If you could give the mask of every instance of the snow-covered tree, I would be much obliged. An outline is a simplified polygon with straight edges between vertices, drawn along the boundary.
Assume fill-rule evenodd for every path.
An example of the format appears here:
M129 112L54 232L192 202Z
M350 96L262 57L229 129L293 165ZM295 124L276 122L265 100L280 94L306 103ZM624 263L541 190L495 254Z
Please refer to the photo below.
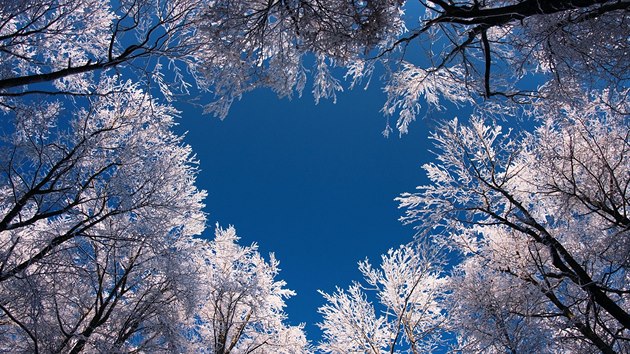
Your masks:
M460 253L463 260L452 279L449 315L460 327L460 349L469 351L520 352L627 352L630 348L630 322L628 256L630 162L630 126L627 113L629 108L624 96L609 92L586 94L562 107L543 104L533 112L540 119L534 133L517 134L479 116L473 117L468 125L455 120L445 123L433 136L437 149L437 162L424 165L432 184L420 187L417 193L404 195L399 199L402 207L408 208L405 221L418 223L421 233L432 236L434 242Z
M36 93L64 93L76 95L92 94L95 89L93 79L99 72L125 69L134 73L137 80L156 84L166 95L170 94L174 86L186 91L192 80L184 78L184 70L189 70L188 75L196 76L198 57L204 53L203 44L194 34L198 27L198 13L204 6L204 2L196 0L133 0L111 1L79 0L19 0L3 2L0 6L0 45L2 62L0 66L0 94L4 99ZM176 82L169 88L165 80ZM43 82L55 85L36 85Z
M316 58L313 70L313 93L316 100L335 97L335 93L343 89L339 80L331 72L331 67L339 64L352 65L369 48L388 43L402 33L404 26L398 1L339 1L335 0L317 1L310 0L302 1L281 0L277 1L258 0L250 1L217 0L203 14L206 25L200 32L216 51L206 67L206 76L215 78L213 83L217 101L207 107L208 111L224 117L230 104L242 94L260 86L268 86L281 96L290 96L297 92L300 96L306 84L309 68L306 63L312 60L305 55L310 54Z
M259 254L257 245L241 246L236 243L239 239L233 226L226 229L217 226L214 239L209 242L196 242L195 247L195 266L200 276L197 284L200 289L198 303L190 330L191 343L188 352L225 354L232 353L273 353L294 354L310 352L302 326L291 326L287 324L287 316L284 310L286 299L296 294L292 290L285 289L285 281L276 280L279 271L278 262L271 253L269 263Z
M443 343L445 331L445 310L439 303L443 298L447 278L440 275L439 261L436 251L414 245L404 245L397 249L391 249L384 255L379 269L374 269L367 260L359 263L359 268L364 277L364 284L355 281L347 290L339 289L331 294L320 292L328 302L318 310L323 316L323 321L319 325L323 332L323 340L319 345L320 350L327 353L409 353L429 353ZM373 304L367 292L374 294L379 305Z
M207 67L215 74L218 100L207 109L224 117L233 99L261 84L271 87L282 96L289 96L295 91L301 93L306 80L305 54L312 53L316 60L313 92L316 98L331 97L344 88L331 72L330 66L344 66L352 87L369 80L378 62L386 67L385 88L388 97L383 110L386 115L398 114L397 129L404 134L426 101L431 108L442 109L446 100L458 104L475 102L479 98L507 98L520 103L529 102L535 97L546 97L551 100L569 94L575 86L623 89L628 83L628 46L630 2L626 0L449 0L408 2L396 0L350 1L329 0L323 1L220 1L215 1L205 14L208 26L203 28L204 42L214 42L221 54L212 57L216 64Z
M243 293L245 303L229 298L215 300L233 310L224 320L234 320L248 305L254 317L235 334L227 321L223 352L308 352L302 328L284 325L283 298L293 294L276 281L277 262L265 263L253 247L239 248L234 237L212 243L191 238L204 230L205 216L202 210L205 193L195 188L196 164L189 147L171 131L178 113L172 106L158 102L161 97L169 101L196 84L200 90L220 87L218 79L228 77L230 72L221 68L224 51L219 44L226 38L209 36L210 15L221 8L211 0L133 0L111 1L75 0L0 1L0 101L3 123L0 135L0 352L181 352L191 350L191 331L195 333L193 342L207 349L214 344L201 342L218 323L207 299L229 288ZM232 256L239 273L221 275L212 265L227 264L223 258ZM227 254L215 251L228 243L238 254ZM252 281L239 290L233 286L249 277ZM234 75L232 83L245 79ZM192 331L191 317L198 321ZM219 234L233 234L233 228Z
M219 229L213 242L193 238L205 229L205 216L202 210L205 193L195 188L196 164L190 149L171 129L178 112L168 105L162 105L135 84L104 77L99 85L106 94L75 102L76 110L68 115L61 103L37 104L15 107L0 143L0 352L179 352L203 350L220 353L308 353L308 346L302 327L285 325L284 299L294 293L284 288L284 282L275 280L278 264L273 257L267 264L258 253L256 246L238 247L234 229Z
M378 62L386 66L385 87L388 97L383 110L386 115L398 114L397 129L404 134L426 101L431 107L442 108L444 101L459 103L473 102L480 97L507 97L523 103L533 96L553 98L575 86L624 88L628 83L629 0L449 0L409 2L398 0L350 1L332 0L277 0L132 0L112 1L78 0L17 0L0 3L0 102L6 109L15 106L16 97L40 93L88 95L97 93L92 79L103 72L129 75L136 81L158 89L170 100L200 89L214 97L202 101L207 112L225 117L231 104L243 94L259 87L269 87L280 96L300 95L305 87L308 73L312 71L314 99L332 97L343 88L339 78L332 74L331 67L344 66L352 87L371 76ZM532 87L532 77L540 84L547 82L543 90ZM421 60L417 59L417 50L413 43L420 44Z
M445 101L457 104L475 102L478 98L493 99L501 104L518 103L530 103L535 98L546 97L551 102L571 94L575 87L624 89L629 83L628 46L630 2L623 0L467 0L463 1L439 0L401 3L410 14L419 14L419 20L407 20L407 30L400 36L383 41L385 46L376 46L376 54L368 54L363 61L351 65L349 73L356 81L370 75L375 61L381 61L392 73L386 80L385 90L388 96L384 109L386 115L398 114L396 128L404 134L426 101L430 108L443 109ZM424 59L416 59L419 49Z
M179 321L173 320L183 314L185 294L190 286L184 275L188 270L178 268L178 254L172 251L181 239L200 233L204 228L205 217L202 210L205 193L195 188L196 166L189 147L171 132L175 109L159 104L134 84L105 78L99 85L117 93L92 98L68 119L60 104L34 104L15 108L0 143L0 328L3 350L33 352L119 351L135 347L153 350L172 344L167 335Z
M304 90L307 70L303 63L304 54L312 52L320 53L314 69L317 78L315 86L316 98L330 96L341 87L328 71L330 57L333 53L360 52L364 42L377 43L384 25L388 31L400 32L400 19L388 13L386 17L380 12L393 5L379 4L361 9L348 2L326 2L191 0L123 0L117 1L73 0L3 1L0 7L0 102L6 109L16 106L15 98L38 94L44 94L80 96L102 94L93 83L102 72L124 74L145 85L145 91L156 88L170 100L182 94L187 95L193 90L211 91L214 97L205 109L224 118L231 103L245 92L262 86L271 88L282 97ZM339 39L337 25L346 30L354 27L358 17L363 17L362 29ZM377 15L379 27L371 25Z

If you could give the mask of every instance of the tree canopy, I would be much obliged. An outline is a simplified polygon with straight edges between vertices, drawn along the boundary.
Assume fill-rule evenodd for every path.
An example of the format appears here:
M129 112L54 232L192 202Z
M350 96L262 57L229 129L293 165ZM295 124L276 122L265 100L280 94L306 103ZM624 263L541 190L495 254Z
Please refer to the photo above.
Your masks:
M0 140L0 351L37 353L68 352L244 352L254 350L261 353L310 352L301 326L288 326L283 301L294 294L278 279L278 262L272 257L268 264L254 246L240 247L233 227L224 230L218 227L214 241L198 238L205 229L206 216L203 210L206 193L196 188L197 161L183 138L172 132L180 113L169 103L175 96L186 92L193 81L205 90L197 65L202 62L203 44L195 34L199 27L198 1L50 1L1 2L0 7L0 101L3 119Z
M282 97L302 93L306 84L310 55L315 58L312 74L314 99L333 97L344 85L331 71L331 67L342 66L352 86L371 77L377 64L385 66L384 87L389 97L382 109L388 116L398 115L396 128L404 134L425 103L434 108L444 108L444 102L464 103L493 98L506 105L510 99L523 104L541 96L550 99L571 95L575 89L606 88L623 91L628 84L628 0L491 0L412 2L387 0L365 1L329 1L127 0L103 4L90 0L39 0L8 2L2 5L0 34L2 63L0 93L4 106L12 106L10 98L40 91L86 95L96 92L89 78L100 72L130 70L140 82L158 89L169 99L188 94L193 86L211 98L202 103L208 112L225 117L232 102L257 87L269 87ZM416 20L405 18L405 12L420 16ZM42 82L54 83L54 87L35 85Z
M432 184L420 187L417 193L403 195L398 199L407 210L404 221L417 223L422 233L465 258L454 272L451 314L460 329L462 349L474 351L494 350L498 352L560 351L587 352L597 349L605 353L626 352L629 344L630 314L628 307L628 251L627 247L630 174L627 155L630 148L630 127L626 101L618 101L614 107L597 95L583 95L581 105L560 110L543 106L539 112L543 119L533 133L504 132L496 123L481 116L472 118L470 126L454 120L444 124L433 137L437 148L437 162L424 165ZM440 234L431 232L431 228L443 230Z
M628 101L630 17L630 0L441 0L410 2L398 0L116 0L18 0L0 2L0 337L0 350L20 352L123 352L300 353L312 351L301 326L288 326L284 300L294 295L277 277L278 261L261 257L256 245L240 246L234 227L217 227L214 240L198 238L205 229L204 192L196 188L197 162L189 146L172 129L180 113L170 104L179 98L202 105L205 112L224 118L233 102L255 88L268 87L281 97L300 96L311 79L314 99L335 98L338 91L369 83L377 75L387 96L382 110L402 135L422 112L466 105L475 107L470 119L439 120L434 134L435 160L424 165L430 183L397 198L406 212L402 221L418 226L416 242L386 253L378 270L365 261L358 266L366 280L330 294L322 292L327 303L320 308L324 337L317 349L327 352L428 352L446 344L461 352L630 352L629 263L630 126ZM532 130L510 129L516 119L529 120ZM394 131L388 122L383 134Z

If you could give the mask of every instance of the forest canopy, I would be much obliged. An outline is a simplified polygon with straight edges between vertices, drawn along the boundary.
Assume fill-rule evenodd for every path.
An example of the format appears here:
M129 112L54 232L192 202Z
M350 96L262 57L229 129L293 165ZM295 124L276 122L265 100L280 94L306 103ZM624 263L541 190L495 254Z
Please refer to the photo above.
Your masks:
M149 352L270 353L427 352L445 349L467 352L630 352L629 261L630 125L628 111L630 0L475 0L467 1L223 0L18 0L0 2L0 316L0 350L20 352ZM433 139L435 159L423 165L430 183L397 198L405 213L401 220L417 227L415 240L384 255L379 269L367 261L358 264L365 281L323 296L328 303L320 308L324 337L318 345L309 344L302 327L288 325L284 301L295 294L277 279L278 260L260 256L256 245L240 246L234 227L216 227L214 238L199 237L206 229L205 192L196 188L197 162L191 149L172 129L181 115L172 102L183 101L201 105L205 112L225 119L233 102L254 89L269 88L280 97L301 96L308 84L316 102L377 80L387 95L382 111L387 118L384 134L407 133L412 122L429 111L473 107L467 119L436 119ZM512 128L515 120L528 121L532 129Z

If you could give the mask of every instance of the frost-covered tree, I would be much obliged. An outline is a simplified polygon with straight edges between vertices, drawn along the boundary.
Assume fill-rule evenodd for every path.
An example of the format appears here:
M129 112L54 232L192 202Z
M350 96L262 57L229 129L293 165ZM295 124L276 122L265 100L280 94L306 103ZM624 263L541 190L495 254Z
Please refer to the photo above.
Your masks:
M329 0L323 1L226 1L218 0L205 13L208 25L201 32L212 37L205 39L221 48L221 55L212 58L218 62L209 69L216 73L227 69L229 74L218 81L219 100L207 109L223 116L233 99L262 83L271 87L282 95L291 95L294 90L301 93L306 81L305 53L313 53L316 63L313 92L316 98L331 97L344 86L330 72L331 65L345 67L352 86L369 80L378 62L386 67L385 88L388 97L383 110L387 116L399 114L396 126L404 134L425 103L439 110L445 101L461 104L473 102L480 98L508 98L518 102L530 102L532 98L566 96L575 86L623 88L628 85L628 46L630 2L626 0L450 0L407 2L398 0L348 1Z
M285 325L284 298L292 294L274 279L278 262L265 263L253 247L239 248L235 236L213 244L191 238L204 230L205 215L202 210L205 193L195 188L196 164L189 147L171 131L179 112L153 96L172 100L195 84L202 90L220 86L217 80L229 76L229 70L212 71L223 64L222 37L214 38L201 29L213 25L207 21L211 13L219 8L210 0L128 0L116 1L70 0L0 1L0 102L3 121L0 141L0 352L192 352L191 342L211 351L207 331L223 326L213 317L217 314L206 301L227 288L236 291L214 300L230 309L224 320L236 320L245 307L252 310L250 322L239 319L240 333L233 333L233 322L225 322L222 352L308 352L302 328ZM229 257L239 272L222 274L212 265L225 265L228 260L216 256ZM216 253L218 245L229 244L237 254ZM235 284L249 277L251 281L239 290ZM233 228L220 234L233 234ZM194 317L196 327L187 321ZM242 299L228 298L240 294Z
M213 242L193 238L205 229L205 215L202 210L205 193L195 188L196 164L190 149L171 129L178 112L168 105L162 105L135 84L106 78L98 84L109 94L75 102L77 109L68 116L61 103L39 104L14 108L0 142L0 352L182 352L204 350L215 353L301 353L310 351L302 327L285 325L284 299L294 294L276 279L278 264L274 258L268 263L258 254L256 246L240 247L234 229L219 229Z
M421 233L430 236L438 244L459 252L463 260L452 278L449 316L460 329L460 349L465 351L522 352L627 352L630 348L630 294L628 266L629 247L630 126L627 113L629 108L625 95L589 93L562 107L542 105L533 112L539 119L538 126L532 133L515 134L480 116L473 117L468 125L455 120L445 123L433 136L437 149L437 162L424 165L432 184L419 187L418 193L404 195L399 199L402 207L408 208L404 221L418 223Z
M112 1L78 0L19 0L0 3L0 103L7 108L15 106L14 98L36 93L87 95L98 93L92 79L104 72L129 75L133 80L158 89L169 99L200 90L212 96L202 102L207 112L225 117L231 104L243 94L259 87L269 87L280 96L300 95L306 86L308 72L312 72L314 99L333 97L343 86L330 67L343 66L353 87L371 76L378 62L386 66L385 87L388 97L383 110L386 115L400 114L395 126L404 134L425 103L434 108L442 108L444 102L467 103L482 97L507 97L523 103L535 95L553 98L576 86L590 86L622 88L628 85L628 0L451 0L408 2L397 0L351 1L329 0L276 1L258 0L132 0ZM547 84L543 89L532 88L531 78Z
M36 93L65 93L77 95L91 94L95 89L93 79L99 71L125 69L134 73L138 81L155 82L166 95L171 92L164 80L168 70L169 79L185 91L189 85L182 70L189 70L189 75L196 76L198 56L204 53L203 45L194 34L196 30L199 8L203 8L204 2L195 0L132 0L112 1L78 0L18 0L3 2L0 6L0 43L2 63L0 67L0 93L5 104L10 106L10 97ZM35 85L42 82L54 85Z
M169 338L185 309L185 302L191 283L186 281L187 270L177 267L179 254L172 251L181 239L200 233L204 228L203 198L205 194L194 186L196 167L189 148L171 130L176 110L159 104L134 84L105 78L99 85L119 92L90 99L84 107L79 107L69 121L60 103L38 104L16 108L5 124L0 146L0 330L3 351L34 352L126 351L135 348L152 351L173 344Z
M271 88L282 97L304 90L307 70L303 62L304 55L311 52L360 52L363 41L376 42L381 35L366 19L364 29L340 39L334 26L342 26L345 31L355 26L356 16L369 16L387 5L377 4L374 9L358 9L351 2L323 2L191 0L126 0L106 1L84 0L19 0L1 2L0 11L0 104L9 109L20 104L15 98L36 94L44 94L80 96L103 94L93 82L102 72L123 74L146 86L158 89L168 100L198 89L214 96L205 109L224 118L231 103L245 92L262 86ZM341 87L329 72L325 54L319 54L314 70L316 74L315 97L328 97ZM378 14L380 26L401 28L400 18Z
M230 104L244 93L260 86L270 87L281 96L301 95L306 84L311 58L307 54L315 57L315 65L313 69L313 94L315 99L335 97L335 93L343 89L341 82L331 72L330 67L339 64L352 65L366 49L389 42L400 35L404 26L398 1L309 1L269 1L265 0L243 1L220 0L214 2L203 15L206 25L200 32L204 37L204 41L211 42L217 53L205 68L213 72L208 77L215 77L214 91L217 96L217 101L207 107L208 111L220 116L225 116Z
M342 354L349 353L429 353L443 343L445 331L445 310L439 302L444 298L447 278L440 275L439 263L441 264L436 251L414 245L405 245L395 250L390 249L387 254L382 256L382 261L379 269L374 269L367 260L359 263L359 268L364 277L364 283L355 282L347 290L339 289L333 294L321 293L328 302L318 310L323 316L323 320L318 326L323 330L323 340L318 347L322 352ZM375 295L375 298L368 297L368 292ZM378 305L374 305L371 300L378 300Z
M199 300L191 326L190 332L191 342L187 350L191 352L224 354L233 353L275 353L294 354L311 352L302 327L286 325L287 316L284 310L286 299L296 294L285 288L285 281L276 280L279 271L278 262L272 253L268 262L259 254L257 245L241 246L236 243L239 239L233 226L225 229L217 226L214 239L209 242L196 242L195 247L195 267L200 276L197 284L201 290L197 295Z

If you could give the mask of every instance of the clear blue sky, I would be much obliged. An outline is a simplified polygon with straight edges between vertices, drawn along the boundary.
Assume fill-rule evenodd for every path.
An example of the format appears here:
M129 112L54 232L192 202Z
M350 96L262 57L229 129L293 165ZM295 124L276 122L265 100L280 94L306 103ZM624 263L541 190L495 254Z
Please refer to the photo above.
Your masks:
M374 84L368 91L360 89L339 94L338 102L323 101L316 106L309 92L301 98L279 100L272 92L259 90L247 95L233 106L228 117L221 121L188 107L180 121L179 131L188 131L186 142L191 144L201 163L198 187L208 190L207 207L210 228L205 233L211 237L214 223L235 226L243 244L258 243L263 254L274 252L279 260L282 271L280 275L298 295L288 301L287 311L292 324L306 322L308 338L317 342L321 334L315 323L321 320L316 309L324 303L317 290L334 291L335 285L345 287L361 277L356 267L358 261L368 257L376 264L387 249L413 240L414 229L397 221L401 213L393 199L403 192L410 191L426 181L420 166L431 159L427 138L430 121L415 121L409 134L401 138L395 133L387 139L381 135L386 120L379 111L385 99L380 87Z

